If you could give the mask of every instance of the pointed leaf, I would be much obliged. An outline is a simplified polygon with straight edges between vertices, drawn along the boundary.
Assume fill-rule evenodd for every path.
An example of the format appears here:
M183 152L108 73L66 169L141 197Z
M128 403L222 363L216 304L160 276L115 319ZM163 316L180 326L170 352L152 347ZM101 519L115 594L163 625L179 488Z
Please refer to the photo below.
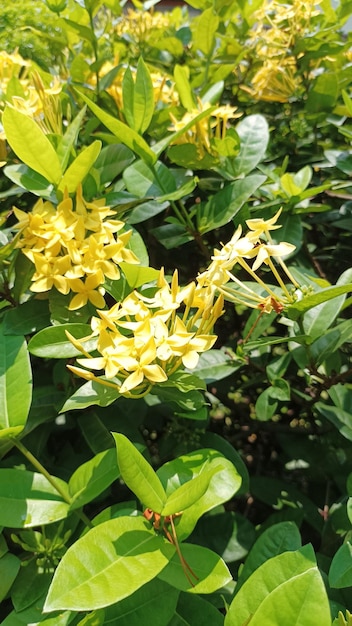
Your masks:
M352 291L352 282L346 285L327 287L311 295L306 295L303 299L288 307L286 310L288 317L293 320L297 320L301 315L310 309L327 301Z
M236 131L240 138L240 152L238 156L231 160L231 172L235 177L246 174L253 170L265 155L269 139L269 130L267 120L261 115L256 114L246 117L237 124Z
M119 474L116 458L116 452L114 448L111 448L95 455L95 457L78 467L71 477L68 484L69 488L69 493L72 500L71 510L79 508L92 501L106 489L118 478Z
M117 138L121 142L131 149L135 153L148 164L152 164L156 162L157 158L156 154L151 149L147 143L139 134L117 119L107 113L82 93L79 93L80 97L85 101L94 114Z
M182 512L189 507L197 502L204 494L208 489L210 481L215 473L221 470L221 467L216 467L211 470L203 472L197 476L193 477L191 480L184 483L168 496L167 500L161 512L162 517L163 516L171 515L178 512Z
M125 276L128 284L132 289L136 289L142 285L157 280L160 274L160 271L150 267L145 267L128 263L121 262L119 265Z
M4 168L4 173L10 180L20 187L38 196L49 199L51 198L53 190L53 185L45 178L43 176L24 164L13 164L15 165L10 165Z
M98 139L82 150L71 164L63 176L58 187L59 191L64 192L66 188L69 193L74 193L87 175L99 155L102 143Z
M73 323L71 324L63 324L55 326L51 326L43 329L36 334L30 341L28 347L30 354L44 358L69 358L81 356L81 352L75 347L68 338L65 331L68 331L74 338L78 340L91 334L91 327L86 324ZM88 352L95 349L96 345L96 340L89 340L83 343Z
M122 478L129 488L145 506L151 509L155 512L160 513L167 499L166 494L159 478L150 465L142 455L130 441L123 434L112 433L115 440L117 451L117 459Z
M20 432L24 426L26 422L32 398L32 373L26 341L23 336L9 335L4 335L3 325L0 325L0 436L6 436L6 434L14 434Z
M64 413L68 411L82 409L95 405L103 407L109 406L111 404L120 397L118 390L107 386L94 380L93 381L89 381L81 386L65 403L63 407L61 408L60 413Z
M58 184L62 175L60 162L56 152L49 140L33 119L22 113L8 106L7 106L3 114L2 120L7 140L13 151L21 161L32 169L40 174L51 183Z
M59 609L67 609L77 611L91 610L108 606L129 596L160 573L175 551L174 547L152 531L147 521L141 517L120 517L103 523L89 531L69 548L58 565L44 607L44 612Z

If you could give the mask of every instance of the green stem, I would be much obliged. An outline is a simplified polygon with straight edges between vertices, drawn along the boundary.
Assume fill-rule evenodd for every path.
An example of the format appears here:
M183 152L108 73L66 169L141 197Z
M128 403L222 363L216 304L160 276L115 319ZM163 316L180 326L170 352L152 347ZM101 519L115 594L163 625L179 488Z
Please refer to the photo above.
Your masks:
M21 441L12 436L11 440L16 447L35 468L40 473L43 475L57 492L68 505L72 505L72 500L66 492L50 473L46 469L40 462L24 445ZM84 523L86 525L92 529L93 525L87 516L81 511L75 510L74 513L76 513Z

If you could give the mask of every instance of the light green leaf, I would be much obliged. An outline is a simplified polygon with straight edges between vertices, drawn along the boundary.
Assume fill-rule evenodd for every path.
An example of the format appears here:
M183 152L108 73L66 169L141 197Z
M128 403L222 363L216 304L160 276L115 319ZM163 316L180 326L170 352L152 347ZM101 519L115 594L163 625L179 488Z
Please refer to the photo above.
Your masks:
M213 8L208 8L202 12L196 21L196 26L193 38L193 47L203 52L206 56L210 56L213 50L215 42L215 34L218 28L219 22L219 17L214 12Z
M30 361L26 342L24 337L13 335L4 335L3 325L0 325L0 437L12 434L18 434L23 428L26 422L28 415L32 397L32 375Z
M77 611L91 610L108 606L129 596L158 575L167 564L176 549L151 529L147 521L141 517L120 517L103 523L89 531L69 548L58 565L44 607L44 612L59 609L67 609Z
M134 83L130 70L126 70L122 87L123 91L124 113L129 124L137 133L143 134L149 126L154 112L154 92L153 85L149 71L141 56L138 61L136 74ZM125 84L125 76L127 80Z
M304 297L299 301L288 307L286 310L288 317L293 320L297 320L303 313L316 306L327 301L352 291L352 282L346 285L327 287L311 295L308 295Z
M128 147L142 159L150 165L156 162L157 156L142 137L136 132L120 121L104 111L86 96L80 92L80 97L85 101L94 114L117 138L117 139Z
M204 494L208 489L210 481L215 473L221 470L221 467L216 467L211 470L205 471L194 477L189 482L184 483L169 495L161 512L161 516L166 516L183 511L197 502Z
M151 169L146 162L138 161L128 167L123 174L123 179L126 185L126 189L140 198L146 197L155 198L164 197L168 192L173 193L176 189L176 182L169 168L159 161Z
M62 498L48 480L40 474L18 469L0 469L0 526L16 528L28 528L52 523L67 517L69 510L69 505ZM63 491L67 492L67 484L55 476L55 481Z
M70 497L72 501L71 510L79 508L92 501L106 489L118 478L119 474L116 457L116 452L115 447L94 455L95 457L78 467L71 477L68 484Z
M225 626L242 626L248 623L252 626L271 626L278 624L285 626L331 626L331 621L329 604L323 581L317 568L312 547L308 545L301 549L293 552L286 552L268 560L256 570L240 589L233 601L225 618Z
M21 161L32 169L40 174L51 183L58 184L62 175L61 165L55 149L46 136L33 119L22 113L8 106L3 113L2 122L8 142L14 152Z
M202 378L207 384L224 379L225 378L242 367L244 362L240 359L236 360L236 357L232 358L227 355L224 351L216 349L213 349L201 354L196 368L192 370L192 372Z
M351 542L348 541L339 547L332 560L329 572L329 583L332 588L343 588L352 586L352 547Z
M82 150L65 172L59 184L58 189L62 194L67 189L68 193L71 194L75 192L86 176L95 162L100 152L102 143L98 140L96 140L87 147Z
M73 120L69 125L66 130L64 135L59 143L58 148L58 154L63 172L66 170L72 148L73 148L77 140L78 134L84 118L86 114L86 106L84 106Z
M38 173L24 164L13 164L15 165L10 165L4 168L4 173L12 182L35 195L48 199L52 198L53 185L48 182L48 180Z
M131 288L136 289L142 285L157 280L160 275L160 271L150 267L145 267L122 262L119 265L125 276L128 284Z
M93 405L97 405L103 407L109 406L111 404L120 397L118 390L104 385L94 380L93 381L89 381L81 386L65 403L63 407L61 408L60 413L64 413L73 410L83 409Z
M117 460L122 478L129 488L143 504L146 507L157 513L161 512L166 502L167 497L161 482L151 466L124 434L112 433L115 440L117 452Z
M186 569L192 583L188 580L177 552L173 557L167 566L159 573L159 578L180 590L195 593L207 594L212 593L224 586L232 580L232 576L223 560L214 552L206 548L196 545L184 543L180 545L182 556L196 576L194 576Z
M176 64L174 70L174 78L176 86L177 91L179 95L182 105L186 110L190 111L195 108L196 105L194 96L191 87L189 79L189 69L187 65L183 65L183 66Z
M273 525L266 529L259 537L251 549L240 572L238 581L236 591L240 588L249 577L255 571L270 558L287 551L293 551L298 550L301 546L301 538L299 530L295 523L289 521L285 521Z
M86 324L73 323L71 324L63 324L44 328L31 338L28 347L30 354L44 358L70 358L83 355L74 346L68 338L65 331L67 330L75 339L79 340L84 337L90 335L92 331L90 326ZM96 348L96 340L93 339L83 343L88 352Z
M269 131L268 124L265 118L257 113L246 117L237 124L236 131L240 138L241 143L239 155L230 161L231 165L230 170L234 177L247 174L252 171L265 155L269 139Z

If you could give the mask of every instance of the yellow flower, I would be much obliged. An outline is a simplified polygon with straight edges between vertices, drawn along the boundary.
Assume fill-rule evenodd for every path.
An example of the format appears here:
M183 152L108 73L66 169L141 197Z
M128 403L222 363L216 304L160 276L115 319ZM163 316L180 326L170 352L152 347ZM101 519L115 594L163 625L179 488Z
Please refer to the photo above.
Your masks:
M279 244L261 244L252 251L256 254L256 259L252 266L252 270L255 271L264 263L268 264L268 260L272 257L276 258L286 256L292 253L295 249L294 245L286 242L282 242Z
M49 291L53 286L61 293L65 295L68 294L70 289L68 279L64 276L70 265L70 259L68 255L57 258L49 258L42 254L34 253L33 258L36 270L32 278L31 290L38 293Z
M126 368L128 372L133 372L127 376L127 377L121 386L120 393L122 394L129 392L142 384L145 378L152 383L159 383L167 380L167 375L160 365L155 363L156 355L156 349L155 342L153 337L149 338L145 337L149 340L140 348L138 356L132 366Z
M103 308L105 305L105 301L103 297L105 291L101 286L99 290L96 289L101 285L100 276L97 272L96 274L89 274L84 283L80 278L68 279L67 280L71 290L76 293L70 302L68 309L71 310L76 310L86 305L89 301L97 308Z
M281 207L278 212L271 218L267 220L260 218L255 218L246 220L247 227L253 232L247 235L250 239L257 243L261 236L264 235L268 236L269 231L281 228L281 225L275 225L282 211Z

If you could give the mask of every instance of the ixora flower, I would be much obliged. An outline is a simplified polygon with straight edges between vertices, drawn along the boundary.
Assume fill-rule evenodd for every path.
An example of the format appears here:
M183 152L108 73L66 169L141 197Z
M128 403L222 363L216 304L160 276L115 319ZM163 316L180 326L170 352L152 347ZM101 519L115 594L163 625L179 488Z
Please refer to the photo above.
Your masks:
M118 265L122 262L139 263L138 259L127 246L132 231L116 233L124 228L124 223L110 218L116 214L100 200L95 202L86 202L79 187L74 200L66 194L61 203L56 207L50 202L39 199L29 214L14 208L18 223L15 228L19 231L16 244L35 266L30 289L37 293L50 291L53 287L65 295L71 293L72 297L68 308L75 311L90 302L97 308L104 308L105 304L103 285L106 279L118 280L120 276Z
M115 388L122 395L129 397L140 397L148 393L153 385L165 382L173 372L183 366L192 369L197 365L200 353L210 349L216 341L216 336L212 332L214 324L223 312L223 298L210 293L207 288L197 290L194 283L184 288L179 286L176 271L169 285L161 269L160 277L153 294L147 297L136 289L121 302L116 304L109 310L97 310L98 316L91 319L92 334L79 341L67 333L68 338L84 357L76 360L80 367L68 366L71 371L88 380L94 380L106 386ZM93 357L86 350L83 344L94 338L96 339L96 350Z

